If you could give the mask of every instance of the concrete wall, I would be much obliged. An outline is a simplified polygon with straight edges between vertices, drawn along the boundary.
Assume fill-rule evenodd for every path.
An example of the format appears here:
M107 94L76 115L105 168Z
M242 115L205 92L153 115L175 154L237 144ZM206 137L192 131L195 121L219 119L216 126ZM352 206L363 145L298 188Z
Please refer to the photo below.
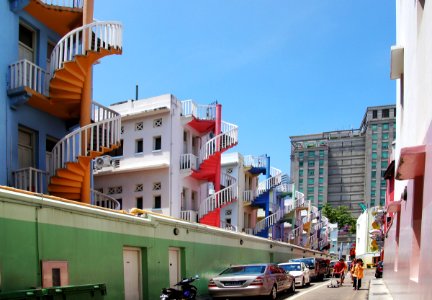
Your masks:
M234 233L217 228L152 214L148 214L138 217L68 201L62 202L38 195L23 194L3 188L0 191L0 258L1 290L5 292L37 286L41 286L41 275L40 264L41 260L68 261L69 284L76 285L92 283L106 283L108 292L106 299L124 299L123 247L135 247L141 249L143 299L158 299L161 288L169 286L169 274L168 251L171 246L181 249L181 276L189 276L198 274L202 277L197 283L200 295L207 295L207 284L209 279L231 264L262 262L283 262L295 257L326 257L324 254L284 243L272 241L240 233ZM176 235L174 228L179 228Z

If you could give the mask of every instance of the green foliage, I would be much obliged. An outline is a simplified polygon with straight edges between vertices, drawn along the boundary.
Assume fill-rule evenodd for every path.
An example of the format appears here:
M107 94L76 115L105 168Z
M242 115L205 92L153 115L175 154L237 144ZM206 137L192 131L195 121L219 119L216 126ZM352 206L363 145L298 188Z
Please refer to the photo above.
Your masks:
M327 217L331 223L337 223L338 225L338 229L349 228L350 233L355 233L356 229L356 220L351 214L346 206L339 206L335 208L326 203L323 207L322 210L323 215Z

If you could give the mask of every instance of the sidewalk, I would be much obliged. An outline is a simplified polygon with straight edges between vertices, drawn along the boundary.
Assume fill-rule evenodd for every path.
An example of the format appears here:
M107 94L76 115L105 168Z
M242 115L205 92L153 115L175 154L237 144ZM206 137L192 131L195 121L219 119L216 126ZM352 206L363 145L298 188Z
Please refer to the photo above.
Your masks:
M371 278L369 286L369 290L368 299L371 300L393 300L393 299L386 286L385 283L382 278L377 279L375 278Z

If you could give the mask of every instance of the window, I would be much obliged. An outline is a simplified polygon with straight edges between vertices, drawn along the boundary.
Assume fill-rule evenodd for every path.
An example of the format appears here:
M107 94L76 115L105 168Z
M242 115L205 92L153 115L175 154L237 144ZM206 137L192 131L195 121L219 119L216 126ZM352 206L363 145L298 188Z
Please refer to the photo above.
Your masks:
M372 124L371 129L372 127L372 131L376 131L378 126L376 125L378 124Z
M388 166L388 162L386 161L381 161L381 168L384 169L382 168L387 168Z
M161 196L159 195L155 196L154 197L154 209L160 209L161 207Z
M300 178L299 181L299 185L302 185L303 183L303 178Z
M121 194L122 192L122 186L119 186L115 187L108 187L108 193L109 195L116 194Z
M18 167L21 168L35 167L35 150L37 149L36 144L36 133L29 129L20 126L18 130Z
M371 200L370 203L371 207L375 206L375 200Z
M376 169L376 161L372 161L371 166L372 169Z
M143 122L138 122L136 123L135 124L135 129L136 131L140 131L143 130Z
M154 119L153 122L153 126L154 128L161 127L162 125L162 118L157 118L159 119Z
M378 139L378 135L375 133L373 134L372 134L371 138L372 136L372 140L377 140Z
M377 191L373 190L371 192L371 197L374 198L375 198L376 194L376 192Z
M153 138L153 151L157 151L161 150L161 136L158 136Z
M125 134L124 133L125 129L124 131L124 126L121 126L121 134Z
M136 192L142 192L143 190L143 184L136 184L135 191Z
M315 161L313 160L309 160L308 162L308 166L311 167L315 166Z
M377 159L377 152L372 152L372 159Z
M385 130L389 130L389 123L383 123L382 125L382 129Z
M19 24L19 59L22 60L22 59L26 59L34 63L35 62L36 44L36 34L34 30L30 27L26 25L22 24Z
M302 151L300 152L298 152L299 159L301 159L301 161L304 157L304 152Z
M308 172L308 176L314 176L314 169L309 169Z
M319 175L323 175L324 173L324 169L323 168L319 168Z
M308 185L313 185L314 183L314 178L308 178Z
M389 143L387 142L383 142L382 145L382 147L380 148L384 149L382 150L389 149Z
M385 180L381 180L381 187L385 187L386 185L386 181Z
M308 194L311 193L313 194L314 192L314 187L308 187L307 190Z
M115 199L118 201L120 205L120 209L124 208L123 207L122 202L122 198L117 198L119 199Z
M382 158L388 158L389 153L387 152L389 151L382 151Z
M321 159L319 161L319 166L323 166L324 165L324 161L325 160Z
M319 155L320 157L324 157L324 150L319 150Z
M136 207L140 209L144 208L143 207L143 197L137 197L136 200Z
M307 199L311 201L314 201L314 196L312 195L308 195Z
M143 151L143 139L139 139L135 141L135 153L142 153Z
M324 178L323 177L319 177L319 184L323 184L324 182Z
M373 110L372 114L372 118L375 119L378 117L377 110Z
M303 175L303 170L299 170L299 177L302 177Z
M324 191L324 187L323 186L319 186L318 190L319 192L323 192Z
M389 109L383 109L382 112L382 117L385 118L389 118Z
M308 151L308 156L313 158L314 156L315 158L315 151Z
M376 181L374 180L372 181L371 182L371 187L375 188L376 186Z
M387 140L389 137L389 133L383 133L382 135L382 139L385 140Z
M299 161L299 167L303 167L304 163L304 161Z
M371 178L376 178L376 170L372 171L371 172Z
M377 150L377 145L378 144L374 143L372 145L372 150Z
M321 202L325 199L324 198L322 194L319 194L318 197L318 201Z
M161 182L155 182L157 183L153 183L153 188L154 192L156 190L161 190Z

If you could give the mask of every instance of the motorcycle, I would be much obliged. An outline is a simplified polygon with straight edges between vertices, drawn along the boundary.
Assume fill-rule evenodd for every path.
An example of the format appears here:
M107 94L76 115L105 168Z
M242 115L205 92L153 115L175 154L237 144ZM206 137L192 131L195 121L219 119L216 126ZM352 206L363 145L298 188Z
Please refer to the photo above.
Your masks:
M193 285L191 283L200 278L197 274L195 277L185 278L179 282L174 285L179 287L179 289L171 288L163 288L160 297L161 300L195 300L196 298L197 292L197 288Z

